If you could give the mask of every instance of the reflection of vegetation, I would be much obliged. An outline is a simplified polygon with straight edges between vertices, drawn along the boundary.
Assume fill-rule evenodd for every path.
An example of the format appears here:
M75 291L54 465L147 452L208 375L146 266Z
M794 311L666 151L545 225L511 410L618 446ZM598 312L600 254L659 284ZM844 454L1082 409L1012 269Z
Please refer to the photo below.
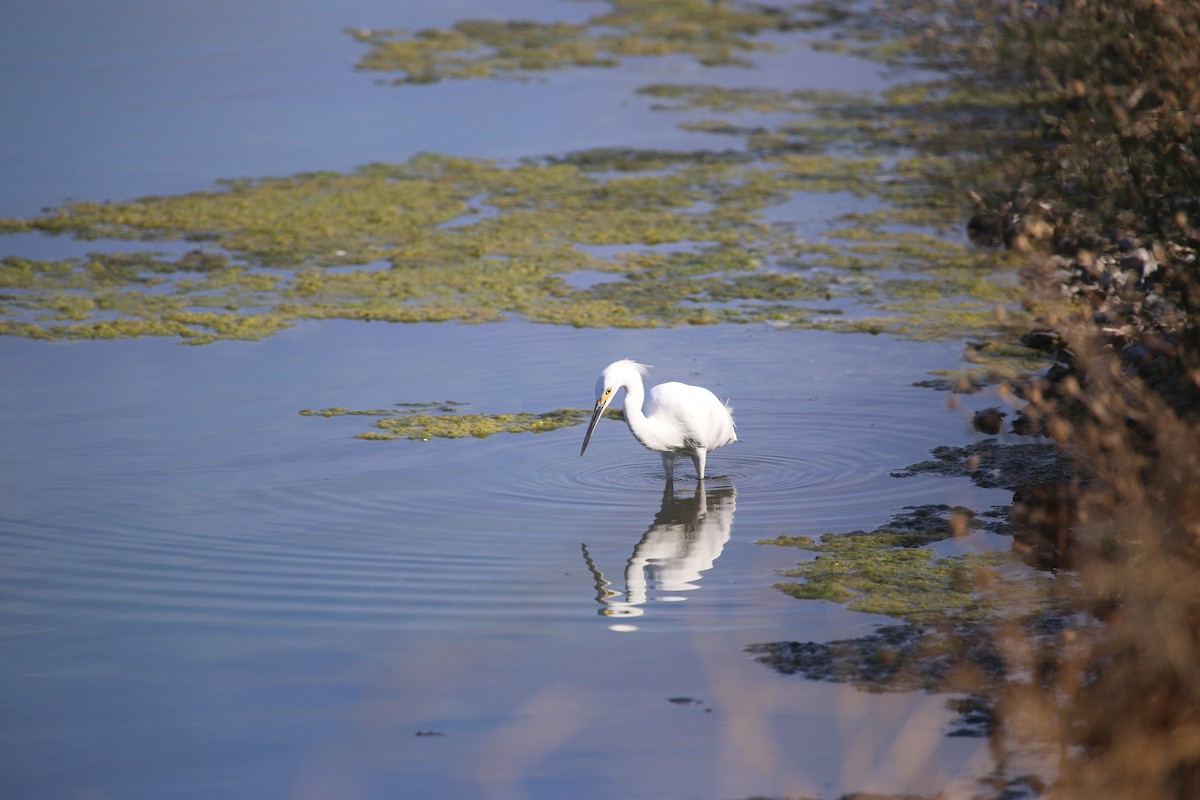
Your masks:
M939 446L932 450L933 459L915 464L892 473L894 477L909 477L920 474L935 474L950 477L970 477L979 487L1015 489L1020 486L1047 483L1064 479L1067 475L1066 466L1052 444L1041 443L1001 444L994 440L988 439L963 447Z
M991 772L981 777L979 798L1019 798L1040 796L1046 790L1046 780L1027 773L1011 775L1006 746L1012 733L1006 723L1027 711L1021 707L1020 691L1051 676L1056 653L1069 648L1077 631L1063 624L1062 617L1048 616L1043 610L1002 628L985 622L927 627L905 624L883 626L860 638L827 642L773 642L750 645L745 649L760 663L784 675L797 675L807 679L850 684L869 692L898 692L921 691L952 694L945 706L956 716L944 734L951 737L986 737L997 760Z
M361 416L376 417L371 424L380 430L357 433L357 438L373 440L484 437L504 432L513 433L524 432L543 433L589 421L592 412L582 409L561 409L540 413L523 412L509 413L459 413L460 402L447 401L438 403L404 403L386 409L352 410L341 406L315 410L306 408L298 413L307 416ZM621 420L623 416L619 410L612 409L605 413L611 418Z
M869 634L853 639L824 642L776 642L750 645L746 651L755 655L755 660L782 674L800 676L806 679L851 684L871 692L927 691L934 692L979 692L983 688L976 670L986 674L990 681L1004 678L1003 663L983 626L959 626L959 632L970 632L970 638L956 639L941 631L908 624L880 626ZM982 728L974 733L986 733L986 725ZM980 705L977 695L974 710Z
M1007 671L994 636L998 608L986 588L1000 582L999 568L1009 559L1005 553L981 553L939 558L929 546L983 525L973 512L961 507L925 506L906 509L875 531L828 534L815 541L807 537L782 536L759 544L791 545L816 554L784 572L787 577L797 579L776 586L795 598L848 602L851 609L894 617L902 623L878 627L873 633L854 639L825 642L784 641L753 644L746 649L760 662L779 672L815 680L851 683L868 691L923 691L967 694L947 702L960 716L952 735L989 735L992 731L992 708Z
M780 584L780 588L796 597L848 601L853 609L889 615L899 620L858 638L821 642L783 641L752 644L745 649L760 663L782 674L853 685L869 692L921 691L950 694L945 706L956 715L945 735L987 737L996 762L992 771L980 779L982 797L1023 797L1042 793L1044 780L1029 774L1010 775L1006 748L1013 713L1022 713L1023 694L1052 676L1056 657L1074 641L1079 631L1067 623L1063 598L1043 594L1037 578L1023 577L1004 568L1010 556L999 552L938 558L928 546L985 525L999 532L1008 531L1006 522L985 522L965 508L926 506L907 509L876 531L824 535L818 543L806 537L783 537L763 543L795 545L818 554L785 573L803 582Z

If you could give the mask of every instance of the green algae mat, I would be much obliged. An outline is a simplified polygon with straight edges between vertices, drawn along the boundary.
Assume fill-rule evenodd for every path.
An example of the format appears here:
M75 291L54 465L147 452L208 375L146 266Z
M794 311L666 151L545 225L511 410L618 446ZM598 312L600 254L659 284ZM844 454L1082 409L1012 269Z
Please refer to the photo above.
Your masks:
M563 408L547 412L485 413L465 413L463 404L452 400L433 403L399 403L389 408L357 410L339 406L321 409L304 409L299 412L302 416L321 417L362 416L370 419L373 430L356 434L356 438L368 440L390 440L394 439L427 440L433 438L486 438L495 434L525 432L544 433L590 421L592 410ZM604 415L609 418L623 422L624 416L620 409L609 409Z
M396 84L431 83L446 79L463 79L508 75L523 76L533 72L573 68L618 66L627 57L642 56L685 55L706 66L751 65L749 55L773 48L761 35L817 27L829 21L835 11L822 5L798 5L790 8L709 2L705 0L609 0L606 10L580 23L482 19L462 20L447 28L426 28L421 30L348 28L346 32L369 47L358 63L360 69L388 73Z
M766 220L764 211L800 192L872 193L877 160L784 153L752 160L714 157L700 164L694 153L657 153L614 171L610 154L510 166L440 155L420 155L402 164L374 164L348 174L320 173L231 182L213 190L119 202L74 202L34 218L0 220L0 229L131 241L130 251L56 260L0 259L0 334L56 339L165 335L196 344L222 339L258 339L300 320L335 318L400 322L441 321L490 322L514 315L536 322L596 327L631 327L771 321L794 326L931 335L994 324L993 308L1014 301L1014 286L994 276L997 257L919 230L888 231L886 213L840 220L816 241L797 235L795 224ZM191 243L194 248L176 258L154 249L154 242ZM576 273L602 276L581 287L571 281ZM592 252L598 245L628 248L612 256ZM845 314L847 305L870 307L872 314Z
M853 610L895 617L913 624L927 624L949 618L973 621L985 619L993 606L978 592L982 573L987 573L989 582L1000 580L994 569L1010 561L1009 553L990 552L938 557L929 545L964 533L977 525L976 515L968 509L939 506L907 508L878 530L825 534L817 541L809 537L781 536L758 543L798 548L814 555L782 573L789 580L777 584L777 588L794 597L846 603Z
M675 151L616 147L536 156L509 163L430 153L353 170L221 181L208 190L116 201L76 201L27 218L0 219L0 254L7 234L35 232L104 243L103 251L64 259L0 258L0 334L54 340L165 336L190 344L262 338L306 319L491 322L517 317L540 323L586 327L644 327L763 322L789 327L892 333L921 338L997 334L997 308L1019 315L1016 283L1004 274L1003 254L974 248L945 231L960 226L968 194L955 182L971 148L956 146L945 131L978 101L929 84L906 84L876 94L657 83L636 92L656 113L676 115L680 128L712 139L710 148ZM843 23L847 17L820 4L785 9L682 1L669 3L617 2L582 24L465 21L443 31L349 30L365 47L359 68L392 76L400 91L437 91L409 84L619 64L629 56L687 55L706 65L746 64L754 54L782 46L785 36ZM827 209L826 197L854 198L856 212L797 220L788 203Z

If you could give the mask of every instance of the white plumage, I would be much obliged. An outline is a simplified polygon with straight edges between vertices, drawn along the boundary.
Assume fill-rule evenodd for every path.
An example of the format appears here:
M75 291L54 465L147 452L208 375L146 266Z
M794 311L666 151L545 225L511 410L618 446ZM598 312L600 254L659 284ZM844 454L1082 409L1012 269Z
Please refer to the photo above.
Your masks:
M627 359L614 362L604 369L597 382L595 409L580 451L582 457L593 431L604 411L620 389L625 388L624 415L633 436L644 446L653 451L661 452L667 480L673 480L674 458L679 454L687 454L691 459L701 480L705 477L706 456L708 452L737 439L731 409L706 388L675 382L660 384L645 392L642 378L649 367Z

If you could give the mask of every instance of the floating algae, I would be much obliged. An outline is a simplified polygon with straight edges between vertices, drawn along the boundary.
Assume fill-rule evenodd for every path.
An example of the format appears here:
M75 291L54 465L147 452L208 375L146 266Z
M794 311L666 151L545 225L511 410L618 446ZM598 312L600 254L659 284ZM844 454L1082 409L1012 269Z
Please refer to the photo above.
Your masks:
M547 432L587 422L593 412L583 409L560 409L539 413L526 412L506 413L460 413L459 409L466 404L448 401L433 403L402 403L386 409L355 410L339 406L322 409L305 409L300 411L300 415L329 417L342 416L361 416L378 417L370 423L379 430L356 434L356 438L371 440L391 440L396 439L425 440L433 438L485 438L498 433ZM610 410L605 414L613 419L622 420L623 416L619 410Z
M920 339L967 335L997 338L996 307L1018 317L1015 285L994 279L1002 258L912 228L946 226L961 214L960 165L945 138L945 119L969 104L951 91L913 85L880 97L856 93L657 84L639 91L668 113L787 114L791 118L773 126L684 118L680 126L743 144L741 148L681 151L602 148L500 166L494 162L425 153L401 164L371 164L349 173L321 172L224 182L214 190L112 203L75 202L25 220L0 220L0 232L36 231L77 237L192 242L196 248L179 259L141 252L37 262L9 258L0 264L0 334L56 339L166 335L194 345L228 338L259 339L304 319L489 322L511 318L581 327L646 327L768 321L779 326L892 333ZM818 4L806 9L698 2L645 3L626 0L580 25L465 21L446 31L357 31L355 35L372 46L364 68L401 71L404 81L587 65L635 54L687 53L705 63L726 63L763 46L762 34L862 23ZM801 194L831 191L883 202L876 210L819 221L830 227L817 236L800 236L796 222L773 220L774 208ZM568 278L580 272L611 277L574 288ZM937 152L916 144L937 135Z
M767 322L783 327L894 334L915 338L1010 338L1022 315L1015 282L998 279L1006 258L936 234L963 218L963 144L953 137L971 135L972 99L935 81L872 94L657 83L638 91L663 113L681 114L680 127L714 137L720 148L679 151L613 147L525 159L513 165L432 153L355 170L224 181L212 190L115 202L72 202L30 218L0 220L0 235L19 232L193 245L182 258L141 251L43 261L0 259L0 334L55 339L171 336L189 344L262 338L305 319L491 322L512 318L577 327L640 327ZM466 21L444 31L356 31L355 36L371 46L363 68L399 71L402 82L589 65L634 54L686 53L705 63L730 63L793 30L845 25L866 42L874 36L851 17L821 5L789 8L679 0L655 4L618 0L582 25ZM805 193L861 197L870 210L815 220L789 220L779 207ZM575 287L570 276L587 273L601 278ZM737 114L738 122L711 119L713 114Z
M989 573L1010 559L1007 553L979 553L940 558L927 546L975 525L974 514L966 509L941 506L910 508L876 530L824 534L818 541L807 537L782 536L758 543L795 547L818 554L782 573L797 580L775 584L779 589L798 599L820 599L847 604L853 610L892 616L913 624L932 623L950 619L979 620L990 614L990 602L978 589L980 573Z
M833 11L819 6L789 7L687 0L608 0L609 9L581 23L475 19L459 21L448 28L415 30L347 28L347 33L369 48L358 63L359 69L398 74L393 84L427 84L442 80L508 76L568 68L613 67L629 56L687 55L706 66L749 66L751 53L774 49L761 35L815 27L833 16Z
M771 320L786 325L856 330L856 321L840 318L839 300L873 304L888 312L871 324L881 330L918 336L924 313L930 323L958 309L968 291L987 294L972 303L981 329L993 304L1009 302L1007 289L988 282L995 260L932 240L896 234L903 246L889 253L886 234L871 239L840 224L836 240L814 241L798 237L794 225L764 221L764 211L801 191L867 191L872 165L853 158L825 158L820 167L794 155L767 161L699 160L679 152L671 169L599 174L586 159L502 167L491 162L424 155L398 165L371 165L348 174L322 173L231 183L210 191L110 203L74 202L23 222L32 230L93 238L194 241L196 248L178 258L144 251L53 260L0 259L0 334L60 339L169 334L191 344L231 338L258 339L304 319L336 318L404 322L455 320L480 323L518 316L536 322L594 327L643 327ZM613 277L582 288L571 287L565 278L581 269ZM905 286L931 267L940 277L917 290ZM616 245L629 249L603 258L590 249ZM901 314L881 306L900 297L910 304ZM672 253L645 250L669 242Z

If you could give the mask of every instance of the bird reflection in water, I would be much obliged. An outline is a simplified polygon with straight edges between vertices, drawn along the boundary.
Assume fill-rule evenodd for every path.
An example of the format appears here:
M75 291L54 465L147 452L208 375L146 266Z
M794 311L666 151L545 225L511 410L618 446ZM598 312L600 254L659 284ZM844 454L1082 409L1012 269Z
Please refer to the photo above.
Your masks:
M645 614L644 605L649 601L682 600L686 598L671 593L696 589L703 573L712 568L729 539L734 515L736 491L732 485L715 488L699 481L693 494L676 495L671 481L665 483L661 507L651 526L634 548L624 570L624 592L616 591L591 559L586 544L582 545L585 562L595 581L597 603L602 604L599 613L604 616L633 617Z

